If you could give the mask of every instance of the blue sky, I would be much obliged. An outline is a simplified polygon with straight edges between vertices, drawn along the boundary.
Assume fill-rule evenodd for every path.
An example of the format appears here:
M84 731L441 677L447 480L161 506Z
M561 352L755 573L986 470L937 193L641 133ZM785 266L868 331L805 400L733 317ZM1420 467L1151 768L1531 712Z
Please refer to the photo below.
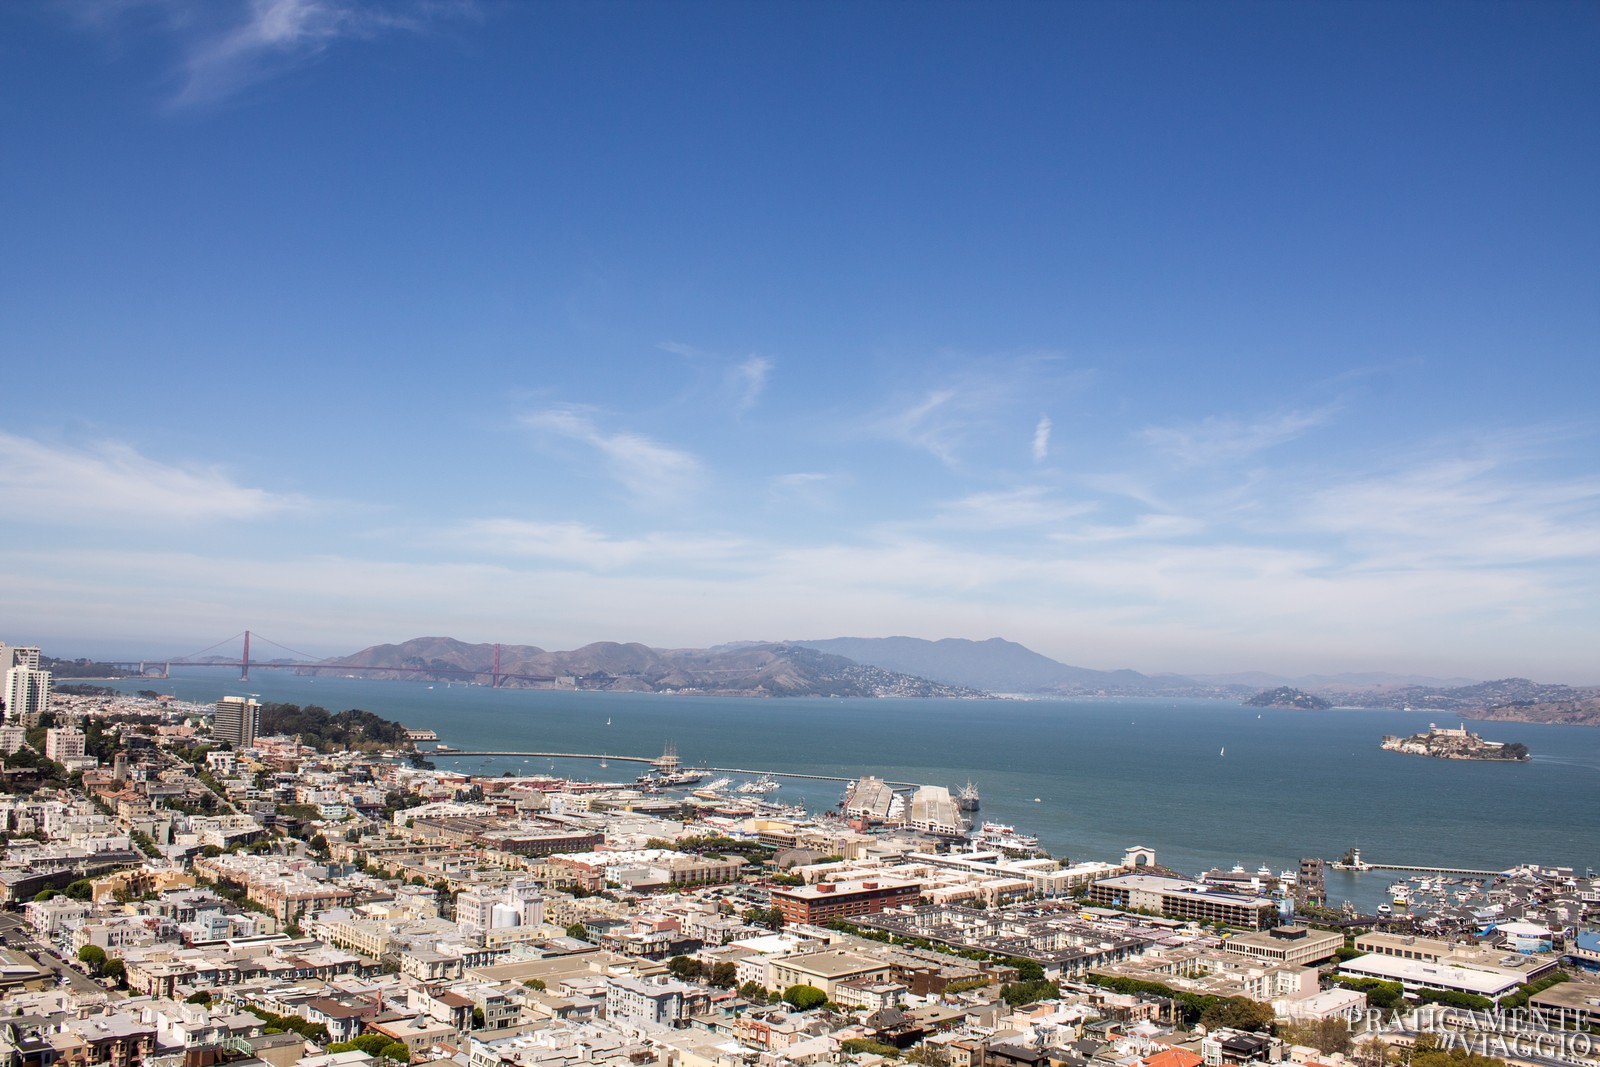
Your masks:
M41 642L62 653L179 654L246 628L324 654L430 633L566 648L605 638L670 646L845 635L1006 636L1071 664L1146 670L1392 670L1598 683L1600 630L1600 196L1600 9L1591 4L585 3L304 0L43 0L0 8L0 639Z

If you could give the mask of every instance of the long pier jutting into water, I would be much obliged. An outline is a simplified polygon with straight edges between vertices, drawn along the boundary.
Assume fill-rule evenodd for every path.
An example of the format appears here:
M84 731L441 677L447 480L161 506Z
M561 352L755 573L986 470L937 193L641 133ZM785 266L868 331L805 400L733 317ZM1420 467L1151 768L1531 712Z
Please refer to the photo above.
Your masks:
M659 758L630 756L605 753L574 753L552 752L461 750L450 749L445 751L423 750L417 752L429 758L480 757L496 757L574 759L631 762L655 765ZM696 768L707 772L770 776L825 781L853 782L857 777L739 768L707 766ZM918 783L898 782L886 782L893 787L915 787Z

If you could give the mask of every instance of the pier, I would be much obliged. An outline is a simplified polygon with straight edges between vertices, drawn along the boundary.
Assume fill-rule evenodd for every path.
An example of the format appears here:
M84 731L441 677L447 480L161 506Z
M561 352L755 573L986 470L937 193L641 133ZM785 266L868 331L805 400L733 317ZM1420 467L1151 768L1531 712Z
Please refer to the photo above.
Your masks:
M1365 871L1393 871L1429 874L1458 875L1489 878L1500 875L1503 871L1444 867L1375 863L1359 861L1351 864L1329 863L1330 868L1357 873Z
M658 762L659 757L642 757L611 754L511 751L446 750L440 751L418 749L418 753L429 758L480 757L535 758L630 762L652 765ZM765 774L777 777L850 783L859 777L708 766L694 768L711 773L725 773L758 776ZM897 788L916 788L919 783L899 782L885 782L889 786Z

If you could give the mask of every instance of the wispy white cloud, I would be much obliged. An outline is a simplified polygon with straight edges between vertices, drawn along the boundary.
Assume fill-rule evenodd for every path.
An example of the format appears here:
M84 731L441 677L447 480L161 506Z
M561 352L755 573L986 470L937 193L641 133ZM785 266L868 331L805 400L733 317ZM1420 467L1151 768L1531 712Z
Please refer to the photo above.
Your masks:
M653 532L641 536L617 537L580 522L545 522L500 518L472 519L445 533L444 541L493 556L525 557L579 565L594 570L613 571L641 564L699 568L724 567L742 559L748 547L737 538L705 538Z
M732 358L677 341L663 341L656 344L659 349L681 357L698 373L699 381L691 390L691 394L715 394L737 414L743 414L755 406L763 394L776 363L771 357L753 353L740 358Z
M1084 525L1051 534L1051 538L1059 542L1080 544L1136 540L1164 541L1170 539L1191 537L1206 530L1208 523L1197 517L1175 514L1148 513L1138 516L1129 523Z
M602 431L584 410L569 407L549 409L524 416L521 422L532 429L581 443L594 449L602 459L610 475L633 494L638 502L658 504L677 501L697 490L702 479L703 467L699 459L688 452L673 448L636 433Z
M253 519L306 506L304 499L240 485L215 466L171 465L146 457L124 442L104 441L80 448L53 445L0 431L0 498L6 501L7 517L12 520L61 521L91 520L98 525L121 520L187 524L216 521Z
M72 6L83 26L107 34L123 33L130 22L172 38L178 51L178 88L169 103L177 109L216 104L246 88L281 75L319 57L342 40L372 40L389 33L422 33L447 19L478 16L479 6L473 0L178 0L92 0Z
M944 388L930 391L908 405L891 412L876 421L875 427L882 435L928 452L947 465L955 465L959 446L968 432L967 420L959 409L965 405L955 402L959 394L955 389Z
M976 493L938 505L936 521L945 526L974 529L1008 529L1043 526L1055 526L1098 510L1095 502L1074 502L1059 500L1047 487L1029 486L1012 489Z
M736 410L742 413L753 407L760 397L766 385L768 377L774 365L771 359L757 355L752 355L736 364L730 372L730 381L736 396L735 404Z
M839 476L821 472L801 471L776 476L769 479L767 494L769 504L777 506L802 505L809 508L820 509L832 506L834 502L835 492L842 480Z
M989 442L1012 440L1016 423L1029 409L1036 410L1041 395L1062 399L1082 388L1089 377L1086 372L1065 370L1058 356L1035 356L965 359L954 369L930 375L921 389L907 389L866 422L867 433L928 452L953 471L976 463ZM1048 453L1051 423L1045 417L1036 425L1033 443L1035 455L1042 446Z
M1453 565L1504 567L1567 560L1600 561L1600 478L1585 476L1559 480L1516 471L1492 457L1426 462L1405 470L1369 478L1344 480L1314 491L1308 498L1300 518L1309 529L1341 535L1370 568L1423 568Z
M1151 426L1142 431L1141 436L1146 443L1184 467L1206 466L1243 459L1298 437L1306 432L1331 420L1338 411L1336 405L1305 411L1292 411L1251 421L1241 421L1233 418L1210 416L1198 422L1171 426Z
M1041 463L1048 457L1052 427L1052 421L1046 416L1041 415L1036 425L1032 441L1032 453L1035 463Z

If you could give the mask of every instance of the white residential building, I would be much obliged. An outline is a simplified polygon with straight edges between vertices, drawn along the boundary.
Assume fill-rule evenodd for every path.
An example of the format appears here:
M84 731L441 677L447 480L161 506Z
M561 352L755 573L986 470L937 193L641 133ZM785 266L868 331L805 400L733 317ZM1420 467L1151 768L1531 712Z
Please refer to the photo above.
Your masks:
M75 726L51 727L46 733L45 755L47 759L62 763L71 760L84 758L86 751L86 734Z
M52 673L27 666L13 666L6 671L5 712L7 722L27 727L36 725L48 706Z
M690 1014L690 1000L698 993L703 999L704 993L685 983L661 975L650 980L631 976L615 976L606 981L606 1013L609 1020L641 1021L669 1027L680 1025Z
M468 936L490 945L533 937L544 920L544 899L538 887L532 880L519 878L504 886L479 886L465 890L456 897L456 922Z

